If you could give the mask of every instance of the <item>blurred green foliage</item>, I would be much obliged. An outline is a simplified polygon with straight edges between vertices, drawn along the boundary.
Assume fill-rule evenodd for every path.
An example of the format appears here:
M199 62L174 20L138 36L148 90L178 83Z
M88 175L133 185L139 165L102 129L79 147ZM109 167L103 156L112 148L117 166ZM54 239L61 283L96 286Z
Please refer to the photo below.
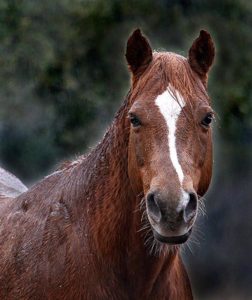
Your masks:
M29 181L44 174L56 163L62 159L83 152L88 145L95 143L113 117L113 113L120 105L129 86L129 78L124 57L125 44L128 36L134 28L141 27L151 41L154 49L164 49L178 52L186 56L192 41L198 34L200 29L204 28L211 32L217 46L217 55L216 64L210 77L210 93L219 116L218 125L220 134L223 139L240 143L252 143L252 53L252 2L243 0L194 0L121 1L117 0L104 1L100 0L45 0L41 1L27 0L0 0L0 157L2 165L13 171L17 175Z

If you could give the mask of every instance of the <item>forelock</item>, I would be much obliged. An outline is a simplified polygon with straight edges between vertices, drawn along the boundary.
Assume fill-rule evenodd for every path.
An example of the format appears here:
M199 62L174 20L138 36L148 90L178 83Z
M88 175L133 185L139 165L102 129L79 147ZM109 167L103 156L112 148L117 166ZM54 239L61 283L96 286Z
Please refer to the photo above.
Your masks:
M144 91L160 94L167 89L168 84L175 89L186 99L201 98L207 100L208 96L205 88L201 81L191 68L186 58L182 56L169 52L153 52L153 61L138 81L133 88L133 97L136 98L136 95Z

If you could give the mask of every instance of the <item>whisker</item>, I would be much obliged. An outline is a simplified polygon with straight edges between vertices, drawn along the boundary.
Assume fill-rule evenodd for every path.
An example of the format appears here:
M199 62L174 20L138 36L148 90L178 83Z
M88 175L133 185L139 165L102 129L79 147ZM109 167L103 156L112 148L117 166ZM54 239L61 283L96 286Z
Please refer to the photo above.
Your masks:
M139 230L136 231L139 232L140 232L147 229L149 227L147 223L146 225L142 226Z

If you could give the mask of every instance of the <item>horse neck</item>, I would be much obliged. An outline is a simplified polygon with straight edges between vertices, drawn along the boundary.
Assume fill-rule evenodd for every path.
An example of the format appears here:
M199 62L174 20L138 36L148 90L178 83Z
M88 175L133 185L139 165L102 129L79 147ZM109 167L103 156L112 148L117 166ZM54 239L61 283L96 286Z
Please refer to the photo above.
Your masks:
M87 218L92 222L92 233L96 250L101 256L105 256L113 258L122 252L118 247L127 246L129 237L131 231L130 227L134 218L133 213L136 203L136 196L132 190L128 176L128 153L129 125L127 121L127 108L128 102L126 101L117 114L111 126L105 135L103 139L81 164L79 168L83 173L81 177L83 181L81 187L83 196L80 202L85 202L86 208L88 212Z
M87 234L92 238L89 241L93 248L94 253L103 261L117 269L117 274L121 272L123 274L127 273L130 278L135 277L137 281L141 280L147 283L152 281L159 276L163 265L167 260L171 261L177 255L171 252L169 256L157 257L151 256L145 245L144 232L139 232L141 225L142 211L139 210L140 199L132 190L128 174L128 155L129 125L127 121L127 113L128 110L127 101L119 111L113 123L101 142L89 155L78 168L81 173L82 183L77 185L82 187L80 192L76 193L80 196L81 201L79 205L83 206L82 212L89 225L86 230Z

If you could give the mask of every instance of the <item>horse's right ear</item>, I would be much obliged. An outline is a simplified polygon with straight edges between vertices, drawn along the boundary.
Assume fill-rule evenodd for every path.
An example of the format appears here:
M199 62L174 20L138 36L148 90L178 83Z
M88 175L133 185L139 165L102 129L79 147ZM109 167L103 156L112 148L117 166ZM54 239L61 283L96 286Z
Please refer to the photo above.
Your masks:
M141 75L145 70L148 66L149 64L152 60L152 50L147 39L143 36L140 30L141 29L136 29L129 38L127 43L126 54L125 54L128 64L130 70L135 77Z
M201 29L199 37L194 41L189 51L189 55L188 60L191 67L199 76L205 85L207 84L207 77L209 70L213 63L215 54L215 47L212 39L210 34L206 31Z

